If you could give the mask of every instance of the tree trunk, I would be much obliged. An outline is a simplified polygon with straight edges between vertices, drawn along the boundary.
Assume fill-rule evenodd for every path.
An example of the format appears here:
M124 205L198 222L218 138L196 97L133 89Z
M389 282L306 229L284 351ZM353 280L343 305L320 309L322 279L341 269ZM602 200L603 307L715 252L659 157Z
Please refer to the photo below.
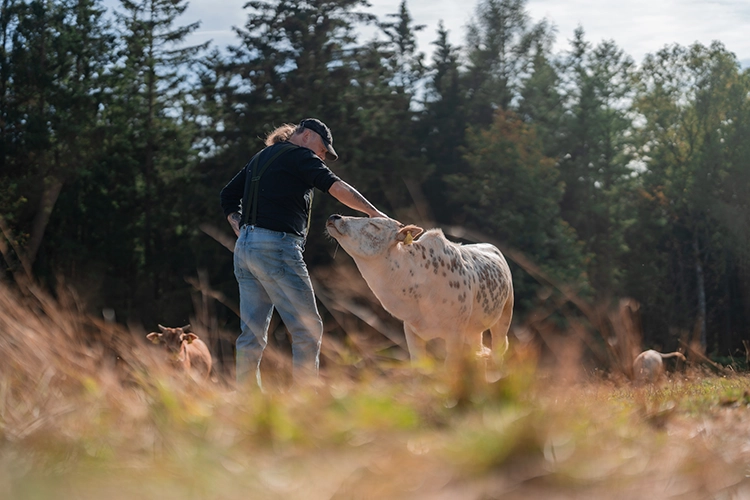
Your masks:
M44 182L45 185L44 192L39 203L38 209L34 218L30 239L27 248L26 257L30 265L33 265L40 247L54 207L57 201L64 183L62 179L55 177L48 177Z
M703 268L700 257L699 247L697 233L693 239L693 246L695 263L696 281L698 301L698 327L700 330L700 344L704 352L706 352L707 345L706 324L706 304L705 281Z

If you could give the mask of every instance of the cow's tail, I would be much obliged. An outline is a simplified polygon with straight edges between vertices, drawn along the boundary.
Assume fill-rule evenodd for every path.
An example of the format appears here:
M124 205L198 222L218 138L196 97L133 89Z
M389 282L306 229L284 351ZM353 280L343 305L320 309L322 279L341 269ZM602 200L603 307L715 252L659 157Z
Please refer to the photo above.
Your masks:
M507 336L510 326L513 314L514 296L512 292L511 292L504 305L500 318L490 329L493 350L496 357L502 357L508 349L508 341Z

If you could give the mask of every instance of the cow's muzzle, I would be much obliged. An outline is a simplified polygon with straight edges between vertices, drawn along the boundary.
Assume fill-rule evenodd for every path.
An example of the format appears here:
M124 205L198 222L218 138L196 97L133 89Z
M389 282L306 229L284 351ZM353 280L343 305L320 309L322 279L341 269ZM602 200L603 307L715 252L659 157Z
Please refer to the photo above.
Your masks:
M333 235L330 230L334 230L336 234L342 234L336 224L337 222L343 220L342 215L334 214L328 217L326 224L326 227L329 233Z

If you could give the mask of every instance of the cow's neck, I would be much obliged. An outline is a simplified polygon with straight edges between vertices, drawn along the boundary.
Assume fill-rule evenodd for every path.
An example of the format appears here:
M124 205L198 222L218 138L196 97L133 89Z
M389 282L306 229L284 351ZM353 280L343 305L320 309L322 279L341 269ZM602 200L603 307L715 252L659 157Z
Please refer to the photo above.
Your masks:
M377 294L379 285L382 281L382 276L385 276L390 264L391 248L383 259L383 256L369 257L354 257L354 261L363 277L373 291Z
M399 252L399 245L391 247L384 255L369 258L359 257L354 258L356 264L366 282L370 288L380 300L383 303L389 299L390 295L388 292L393 285L392 280L382 278L393 275L393 260L400 260L402 266L404 258L408 257Z
M371 278L381 275L386 268L387 264L386 260L381 258L377 258L355 257L354 260L364 279L370 284Z

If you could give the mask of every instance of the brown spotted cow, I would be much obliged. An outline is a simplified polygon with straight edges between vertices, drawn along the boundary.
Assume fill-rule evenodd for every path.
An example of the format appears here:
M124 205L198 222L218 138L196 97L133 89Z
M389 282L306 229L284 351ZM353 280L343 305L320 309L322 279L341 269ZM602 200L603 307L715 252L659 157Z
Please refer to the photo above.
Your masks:
M164 344L170 361L174 367L184 370L196 379L208 379L212 366L212 357L206 344L193 333L188 333L190 325L177 328L171 328L158 325L161 332L151 332L145 338L156 344Z
M501 356L507 349L507 334L512 318L514 298L511 273L505 258L497 248L489 244L460 245L447 240L441 230L433 229L423 233L423 229L415 226L405 226L397 221L385 218L363 218L332 215L327 222L327 231L354 260L363 277L384 308L395 317L403 321L407 346L412 361L418 361L425 353L424 342L439 337L445 341L447 365L455 361L466 343L481 357L488 357L491 353L482 344L483 331L491 330L493 349Z

